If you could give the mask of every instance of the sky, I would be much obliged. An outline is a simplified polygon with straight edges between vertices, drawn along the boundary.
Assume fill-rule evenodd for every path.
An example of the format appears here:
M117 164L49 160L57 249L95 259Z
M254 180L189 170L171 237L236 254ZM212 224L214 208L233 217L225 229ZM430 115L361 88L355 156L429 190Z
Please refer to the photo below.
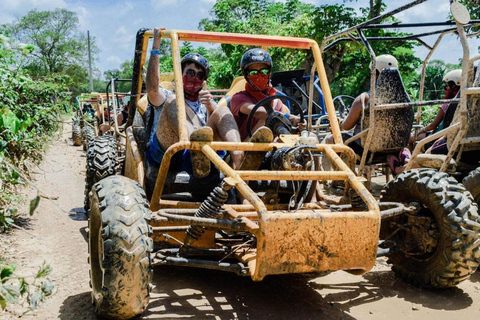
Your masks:
M197 30L200 20L209 17L209 12L216 0L119 0L115 1L101 0L0 0L0 24L10 23L23 16L33 9L41 11L62 8L76 12L79 18L80 31L87 33L96 38L96 44L100 51L94 66L102 73L107 70L118 69L122 63L133 59L136 32L141 28L151 28L163 26L169 29ZM445 21L449 11L449 0L430 0L409 10L409 14L401 13L395 16L403 22L422 22ZM452 35L445 38L431 59L440 59L448 63L457 63L461 55L460 44L457 38ZM414 0L389 0L387 10L392 10ZM343 3L343 0L302 0L317 5L339 3ZM346 5L356 8L368 6L368 0L348 1ZM415 52L419 58L424 59L428 52L421 48ZM471 48L477 52L480 40L472 41ZM437 37L433 37L428 43L432 46Z

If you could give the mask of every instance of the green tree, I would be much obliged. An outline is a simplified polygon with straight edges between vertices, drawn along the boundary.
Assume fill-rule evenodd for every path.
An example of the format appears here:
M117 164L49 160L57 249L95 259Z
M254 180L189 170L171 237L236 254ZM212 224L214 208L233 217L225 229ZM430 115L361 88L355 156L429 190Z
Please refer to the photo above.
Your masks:
M209 31L220 31L242 33L305 37L313 39L321 43L326 37L378 15L385 7L381 1L370 1L370 7L362 9L360 16L353 8L343 4L325 5L317 6L296 0L288 0L284 3L267 0L218 0L210 12L211 18L202 20L198 28ZM360 43L344 43L334 47L325 53L324 58L327 76L332 84L333 94L346 94L355 95L362 91L368 89L370 56ZM228 87L235 76L239 75L239 65L241 57L246 48L241 46L222 45L223 56L218 65L213 63L214 69L223 73L220 77L213 72L212 77L216 78L218 87ZM411 74L420 63L413 53L414 44L407 42L386 43L378 42L371 45L378 54L389 53L397 56L402 62L402 74ZM280 70L304 68L308 70L313 60L311 56L288 49L276 48L270 50L274 63L274 71ZM372 31L370 35L380 35L395 34L392 30Z
M74 12L58 8L53 11L43 11L31 10L23 17L18 19L7 27L13 37L22 42L32 44L35 48L28 65L30 72L36 75L40 75L56 73L63 73L73 65L77 65L86 69L88 65L88 47L87 38L84 33L79 32L79 24L77 14ZM91 46L94 57L98 51L95 42L95 38L91 36Z
M131 80L133 76L133 60L129 60L131 61L126 61L121 64L120 69L107 70L104 74L104 76L107 82L113 79L127 79ZM131 86L132 86L131 82L116 82L116 91L124 93L131 91Z

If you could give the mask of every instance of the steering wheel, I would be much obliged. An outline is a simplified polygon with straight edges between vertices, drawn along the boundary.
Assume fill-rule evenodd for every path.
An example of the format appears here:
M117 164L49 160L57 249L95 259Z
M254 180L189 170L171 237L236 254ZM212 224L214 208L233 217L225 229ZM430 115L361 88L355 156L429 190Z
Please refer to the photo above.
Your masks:
M335 109L337 109L339 118L344 119L346 118L355 99L354 97L346 95L338 95L340 96L336 96L333 100L334 106L338 106L339 107Z
M248 116L247 123L247 132L250 137L252 136L252 120L253 116L258 109L263 106L265 109L268 115L266 122L266 125L278 136L281 134L288 134L292 132L292 127L290 123L281 112L274 110L271 105L271 101L275 99L280 99L285 105L288 100L291 105L292 115L293 111L298 112L298 116L303 120L304 115L303 111L299 102L295 99L291 97L279 94L276 95L269 96L257 102L251 111Z

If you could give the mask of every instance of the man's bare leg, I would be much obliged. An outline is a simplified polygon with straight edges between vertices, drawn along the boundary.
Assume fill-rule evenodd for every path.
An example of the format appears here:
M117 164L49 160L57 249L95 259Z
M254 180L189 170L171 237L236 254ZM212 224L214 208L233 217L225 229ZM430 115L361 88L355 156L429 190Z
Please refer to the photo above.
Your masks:
M215 140L218 140L230 142L241 142L241 139L238 127L233 116L228 108L224 107L220 107L215 110L209 117L207 124L209 126L214 130ZM244 155L243 151L231 151L230 153L232 161L232 165L233 169L238 170L240 167L243 160Z

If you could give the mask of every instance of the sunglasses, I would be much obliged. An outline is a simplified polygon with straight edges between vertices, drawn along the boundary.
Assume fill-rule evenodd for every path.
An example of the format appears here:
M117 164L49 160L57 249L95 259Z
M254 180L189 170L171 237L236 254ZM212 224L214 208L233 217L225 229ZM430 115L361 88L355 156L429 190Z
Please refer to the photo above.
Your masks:
M254 69L250 70L247 72L248 76L253 76L259 73L260 73L264 75L268 75L270 73L270 69L266 68L265 68L258 70Z
M205 72L201 71L195 72L195 70L191 69L187 69L185 74L189 77L195 77L200 80L205 80L206 75Z

